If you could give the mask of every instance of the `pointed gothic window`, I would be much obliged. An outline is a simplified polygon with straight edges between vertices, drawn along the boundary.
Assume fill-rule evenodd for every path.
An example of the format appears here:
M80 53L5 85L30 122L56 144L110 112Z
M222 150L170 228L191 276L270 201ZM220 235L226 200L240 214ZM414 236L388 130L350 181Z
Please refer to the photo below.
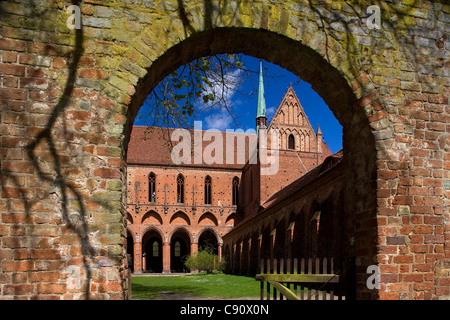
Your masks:
M179 241L176 241L174 247L174 256L176 257L180 257L181 255L181 245Z
M239 186L239 179L238 177L234 177L232 183L232 205L236 205L238 204Z
M179 174L177 178L177 203L184 203L184 178L182 174Z
M310 151L310 137L308 133L305 138L305 151Z
M211 188L212 180L210 176L206 176L205 180L204 193L204 203L207 204L211 204Z
M293 134L290 134L288 140L288 149L294 150L295 148L295 139Z
M156 177L154 173L152 172L151 172L148 177L149 183L149 202L155 202L156 196Z
M152 251L153 257L158 257L159 255L159 245L157 241L155 241L153 242Z

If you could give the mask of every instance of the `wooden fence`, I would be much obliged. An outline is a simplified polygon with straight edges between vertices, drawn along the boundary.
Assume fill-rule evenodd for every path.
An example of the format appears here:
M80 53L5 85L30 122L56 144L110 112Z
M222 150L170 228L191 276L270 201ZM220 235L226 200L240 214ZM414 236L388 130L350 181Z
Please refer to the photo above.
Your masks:
M286 298L289 300L340 300L345 299L343 293L341 283L342 277L339 270L335 271L334 258L311 258L307 259L304 258L300 259L273 259L261 260L260 271L262 273L256 275L256 280L260 281L261 291L260 297L263 301L265 296L267 300L271 300L271 292L273 300Z

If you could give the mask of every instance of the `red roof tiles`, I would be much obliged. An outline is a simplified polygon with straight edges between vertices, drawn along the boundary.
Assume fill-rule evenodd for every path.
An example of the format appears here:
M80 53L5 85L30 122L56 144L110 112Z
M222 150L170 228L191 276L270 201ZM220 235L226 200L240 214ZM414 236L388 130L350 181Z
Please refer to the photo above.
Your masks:
M190 163L177 165L171 158L171 152L174 146L181 142L175 141L171 141L171 136L175 129L158 127L149 128L146 126L133 126L133 127L128 147L127 164L156 165L194 167L222 168L235 169L242 169L248 161L249 147L248 137L256 138L255 134L219 132L222 136L222 144L218 143L218 146L222 145L222 157L218 157L220 163L207 164L202 156L202 162L198 164L194 163L194 130L187 130L191 138L191 159ZM232 148L234 155L234 161L229 161L233 163L227 163L226 155L227 137L234 139L235 148ZM204 150L215 141L215 137L212 141L202 141L202 155L211 154L215 155L215 150L213 153L210 149ZM245 148L243 151L236 149L237 141L243 139L247 138ZM243 161L238 161L238 156L242 157ZM208 131L202 131L202 136Z

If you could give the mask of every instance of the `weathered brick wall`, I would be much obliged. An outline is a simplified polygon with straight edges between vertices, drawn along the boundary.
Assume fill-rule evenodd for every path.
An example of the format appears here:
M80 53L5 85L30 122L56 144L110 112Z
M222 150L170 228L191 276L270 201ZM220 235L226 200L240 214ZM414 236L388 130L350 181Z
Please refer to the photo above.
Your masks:
M361 1L352 5L342 1L320 2L313 1L243 2L187 1L183 3L162 1L85 1L80 4L84 28L70 31L66 25L68 5L81 2L8 0L0 3L0 44L1 158L0 293L3 298L75 299L80 298L121 299L126 296L126 285L124 188L126 147L132 122L148 91L170 71L196 57L224 52L242 52L276 63L301 76L322 96L344 128L345 164L345 210L353 215L347 219L349 231L354 235L355 245L350 251L355 255L360 298L409 299L449 298L450 227L447 200L450 194L449 179L448 125L449 119L448 92L449 7L442 1L424 1L380 2L382 29L371 29L362 21L370 1ZM365 287L365 270L369 264L379 264L382 274L381 290L370 290Z

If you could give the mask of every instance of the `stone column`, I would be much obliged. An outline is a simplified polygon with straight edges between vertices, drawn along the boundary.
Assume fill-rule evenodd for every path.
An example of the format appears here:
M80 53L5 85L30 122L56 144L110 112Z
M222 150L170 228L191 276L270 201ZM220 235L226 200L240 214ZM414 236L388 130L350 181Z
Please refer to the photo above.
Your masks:
M258 267L257 273L259 273L261 269L261 255L262 237L263 237L262 234L260 234L257 239L257 260L258 258L257 265L257 269Z
M231 260L232 262L231 267L231 272L232 274L236 274L236 244L233 244L231 251Z
M134 254L133 260L134 268L134 273L142 273L142 244L138 239L138 241L134 243L134 250L133 254Z
M273 260L274 258L274 248L276 236L276 229L273 229L270 235L270 259Z
M162 249L163 255L163 273L169 273L171 272L170 265L170 242L166 242L166 240L163 244L163 251Z
M191 248L190 253L191 255L195 255L198 251L198 243L193 243L195 242L191 243ZM198 273L199 270L197 269L193 269L195 270L189 270L194 273Z
M196 254L198 251L198 243L193 243L195 242L191 243L191 254Z
M293 254L292 250L293 250L292 246L293 242L293 236L295 225L295 223L291 223L288 228L286 232L286 244L287 254L287 258L292 260L293 258Z
M221 242L218 246L218 254L219 262L223 261L222 260L222 249L223 245Z

